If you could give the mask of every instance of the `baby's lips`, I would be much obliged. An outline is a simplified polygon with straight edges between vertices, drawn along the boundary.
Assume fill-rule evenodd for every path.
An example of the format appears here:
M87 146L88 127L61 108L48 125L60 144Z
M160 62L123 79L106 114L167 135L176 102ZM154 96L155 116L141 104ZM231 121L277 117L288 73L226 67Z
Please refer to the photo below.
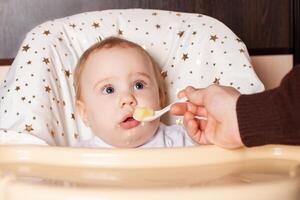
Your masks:
M124 129L129 129L137 127L140 123L140 122L136 120L131 116L133 115L129 116L131 115L125 115L122 122L119 123L120 127L122 127Z
M133 117L133 113L130 113L126 114L121 118L120 123L124 122L126 120L131 117L132 118Z

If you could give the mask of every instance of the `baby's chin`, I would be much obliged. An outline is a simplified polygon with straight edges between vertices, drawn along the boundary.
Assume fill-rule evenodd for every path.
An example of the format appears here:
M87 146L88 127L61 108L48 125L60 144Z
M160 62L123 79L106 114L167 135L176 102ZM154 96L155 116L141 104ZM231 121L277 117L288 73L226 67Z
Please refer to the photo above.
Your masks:
M152 132L145 134L143 133L142 137L141 134L128 136L129 137L124 138L120 141L119 141L112 146L114 146L120 148L137 148L149 142L155 134L155 130L154 133L152 130Z
M111 141L111 145L116 147L119 148L136 148L141 146L147 143L152 140L153 137L156 133L159 126L159 121L157 122L152 122L149 124L141 124L140 126L135 128L130 131L126 131L121 137L116 138L116 140L115 141Z

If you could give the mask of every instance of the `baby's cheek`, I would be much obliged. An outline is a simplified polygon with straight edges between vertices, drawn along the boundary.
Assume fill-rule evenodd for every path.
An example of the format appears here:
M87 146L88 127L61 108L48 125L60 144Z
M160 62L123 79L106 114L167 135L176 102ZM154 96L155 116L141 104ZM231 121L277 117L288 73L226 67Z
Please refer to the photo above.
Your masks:
M99 109L95 108L92 112L93 112L92 116L92 120L91 120L93 124L93 127L97 127L97 129L104 129L108 128L111 123L112 125L112 121L115 120L111 118L114 117L110 115L112 115L112 113L107 111L108 110L103 109Z
M158 94L156 94L150 93L152 94L148 94L144 99L145 102L145 106L149 107L155 110L158 110L160 107L160 99Z
M114 143L116 139L114 139L115 134L114 133L116 130L116 128L112 122L112 120L107 120L110 118L104 118L99 116L96 120L95 118L94 121L93 126L91 126L92 130L93 133L100 138L109 144L114 144Z
M144 123L147 124L148 124L148 129L150 133L153 132L151 133L155 133L158 128L160 123L160 119L156 119L156 120L149 122Z

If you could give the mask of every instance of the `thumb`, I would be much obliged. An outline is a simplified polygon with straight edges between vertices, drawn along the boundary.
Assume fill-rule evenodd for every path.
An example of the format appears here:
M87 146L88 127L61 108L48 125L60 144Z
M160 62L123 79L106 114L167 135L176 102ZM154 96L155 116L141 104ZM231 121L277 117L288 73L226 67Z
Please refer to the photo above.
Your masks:
M187 97L190 102L199 106L203 106L204 104L205 93L205 89L196 89L192 87L188 86L190 87L187 87L184 91L184 95Z

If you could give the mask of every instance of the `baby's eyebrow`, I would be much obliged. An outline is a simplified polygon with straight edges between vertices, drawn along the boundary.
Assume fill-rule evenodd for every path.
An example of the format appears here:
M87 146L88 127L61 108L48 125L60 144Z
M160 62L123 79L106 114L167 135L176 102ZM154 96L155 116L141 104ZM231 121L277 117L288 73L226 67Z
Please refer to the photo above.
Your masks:
M105 78L97 81L94 85L93 89L94 89L100 84L104 82L105 84L105 82L109 82L114 78L109 77L107 78Z
M151 80L151 78L149 74L142 72L138 72L134 74L134 75L138 74L136 75L144 76L150 80Z

